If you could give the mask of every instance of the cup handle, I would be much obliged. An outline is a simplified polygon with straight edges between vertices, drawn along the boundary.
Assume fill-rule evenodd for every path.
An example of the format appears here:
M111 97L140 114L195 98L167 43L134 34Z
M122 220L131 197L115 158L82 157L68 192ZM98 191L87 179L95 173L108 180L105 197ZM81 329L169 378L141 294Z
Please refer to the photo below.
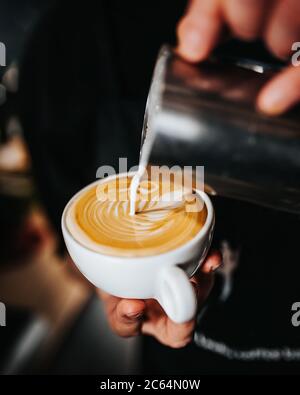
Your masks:
M177 323L183 323L189 321L195 316L197 308L197 302L195 293L193 287L190 282L188 277L184 271L177 266L168 266L161 269L159 279L157 299L171 320Z

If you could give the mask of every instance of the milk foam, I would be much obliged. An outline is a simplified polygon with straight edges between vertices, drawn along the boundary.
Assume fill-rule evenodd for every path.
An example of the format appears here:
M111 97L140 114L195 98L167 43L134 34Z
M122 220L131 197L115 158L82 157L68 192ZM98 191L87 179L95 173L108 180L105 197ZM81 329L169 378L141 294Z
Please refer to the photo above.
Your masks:
M146 181L139 183L137 194L135 215L130 216L130 188L131 178L124 177L117 180L102 182L84 191L79 197L75 199L69 207L66 218L66 225L74 238L87 247L95 251L110 255L123 256L144 256L160 254L178 247L186 243L196 235L205 223L207 213L205 204L199 212L188 212L189 207L192 203L184 199L180 200L179 195L183 196L179 190L168 196L162 192L162 184ZM106 188L123 192L111 201L112 194L107 193L107 197L96 192L100 185L102 193ZM200 201L200 197L196 197L196 201Z

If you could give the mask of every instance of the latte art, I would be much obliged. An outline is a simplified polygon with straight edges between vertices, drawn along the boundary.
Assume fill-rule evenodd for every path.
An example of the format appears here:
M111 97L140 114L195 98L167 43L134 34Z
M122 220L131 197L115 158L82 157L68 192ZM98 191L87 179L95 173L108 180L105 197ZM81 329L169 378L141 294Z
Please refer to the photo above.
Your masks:
M91 186L76 198L69 207L66 219L66 224L73 237L90 249L109 255L126 256L144 256L160 254L176 248L186 243L194 237L204 225L207 215L207 209L198 196L191 201L179 197L180 190L176 190L176 186L172 185L173 199L166 195L162 183L148 182L142 182L138 191L138 199L136 203L136 212L134 216L130 215L130 203L129 199L131 178L123 177ZM190 210L195 203L200 204L202 209L197 211Z

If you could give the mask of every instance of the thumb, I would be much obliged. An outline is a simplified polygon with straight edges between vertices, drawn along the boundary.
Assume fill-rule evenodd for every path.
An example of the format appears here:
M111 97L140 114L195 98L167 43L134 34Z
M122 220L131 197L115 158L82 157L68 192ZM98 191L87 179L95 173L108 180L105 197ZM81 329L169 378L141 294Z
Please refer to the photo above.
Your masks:
M143 300L135 300L121 299L117 304L110 318L110 323L115 332L122 337L126 337L135 336L140 333L140 329L145 311L146 305Z

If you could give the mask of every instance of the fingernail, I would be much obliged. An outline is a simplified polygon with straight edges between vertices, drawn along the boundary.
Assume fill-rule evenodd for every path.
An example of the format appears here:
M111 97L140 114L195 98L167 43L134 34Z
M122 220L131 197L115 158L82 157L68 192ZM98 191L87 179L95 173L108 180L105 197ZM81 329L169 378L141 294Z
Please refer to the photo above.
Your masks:
M218 270L216 269L218 269L222 266L223 262L221 261L220 263L216 265L212 265L210 268L210 272L212 273L216 271Z
M201 50L203 42L200 36L198 30L192 28L188 30L185 32L183 39L180 40L179 48L179 52L184 56L192 60L195 58L198 58L201 54Z
M222 267L223 262L221 253L217 250L213 250L209 259L208 260L209 265L206 270L207 270L207 273L212 273L216 271L221 265Z
M271 115L275 115L282 112L284 109L284 97L280 89L276 89L276 90L262 96L259 100L259 101L258 105L260 110Z
M143 315L143 313L141 312L132 312L134 313L130 313L126 314L127 317L131 319L138 319L142 317Z

